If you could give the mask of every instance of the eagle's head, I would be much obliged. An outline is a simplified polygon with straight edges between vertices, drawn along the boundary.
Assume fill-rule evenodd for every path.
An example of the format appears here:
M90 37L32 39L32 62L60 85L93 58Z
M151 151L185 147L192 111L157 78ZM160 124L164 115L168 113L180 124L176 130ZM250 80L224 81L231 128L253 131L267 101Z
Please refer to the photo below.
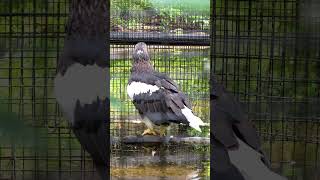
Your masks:
M147 46L144 42L140 42L136 44L134 48L133 55L133 59L135 62L142 61L149 61L150 59L148 52L148 50Z

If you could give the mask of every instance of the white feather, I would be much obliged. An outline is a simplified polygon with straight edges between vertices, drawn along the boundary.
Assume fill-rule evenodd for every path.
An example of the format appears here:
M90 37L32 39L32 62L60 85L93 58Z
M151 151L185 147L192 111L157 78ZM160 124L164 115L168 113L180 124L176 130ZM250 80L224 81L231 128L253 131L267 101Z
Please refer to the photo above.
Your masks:
M152 85L140 82L136 82L134 81L130 83L127 87L127 92L130 98L133 99L133 96L136 95L143 93L149 93L150 95L154 92L159 90L159 89L156 85Z
M107 68L102 68L96 65L97 64L84 66L80 64L76 63L69 67L64 75L58 74L54 81L54 90L55 96L59 104L68 117L68 119L73 122L73 117L75 106L78 99L81 105L86 104L90 104L98 98L104 100L107 96L107 78L108 72Z
M245 178L247 180L285 180L287 179L275 173L268 168L261 160L262 155L249 146L244 143L244 142L237 138L237 139L239 143L239 148L235 150L229 150L228 153L232 164L236 166L237 168Z
M189 126L199 131L200 133L201 131L201 130L199 126L203 126L204 124L204 122L198 117L194 115L190 109L185 106L183 107L185 108L181 109L182 113L186 118L189 122Z

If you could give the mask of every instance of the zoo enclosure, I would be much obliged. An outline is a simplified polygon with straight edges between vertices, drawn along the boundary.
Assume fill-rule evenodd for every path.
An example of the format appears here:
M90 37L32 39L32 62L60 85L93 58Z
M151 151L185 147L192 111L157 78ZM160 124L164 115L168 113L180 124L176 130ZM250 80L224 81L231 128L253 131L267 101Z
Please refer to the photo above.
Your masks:
M184 12L178 9L171 14L162 13L168 18L164 24L157 22L157 11L142 8L123 1L119 3L126 5L122 9L114 4L114 17L118 17L122 12L125 20L115 18L111 25L111 50L113 77L110 88L120 88L119 92L114 92L115 97L125 100L123 107L113 107L111 115L114 128L110 131L115 135L123 136L143 131L143 125L126 122L125 119L137 120L135 112L132 106L127 100L125 89L130 63L130 52L135 42L144 41L152 45L152 58L158 71L169 73L189 95L197 113L209 120L206 108L208 103L207 89L209 85L205 83L208 75L205 70L212 54L211 69L230 91L234 93L244 105L250 119L255 122L263 141L263 146L271 159L273 168L292 179L316 179L320 156L319 144L320 140L319 123L319 76L320 72L319 47L320 17L317 11L319 3L314 0L285 0L281 1L271 0L262 0L232 1L222 0L212 2L211 40L208 35L210 26L206 21L209 16L202 12L193 20L201 22L196 24L191 20L174 20ZM19 137L0 146L0 178L19 179L40 179L47 177L62 179L71 174L84 177L92 172L92 163L74 138L61 114L52 95L52 88L57 58L63 45L64 26L68 13L68 0L36 1L0 1L0 97L5 109L15 113L26 122L41 129L40 136L30 137L30 142L35 141L39 144L46 143L46 151L37 151L38 147L20 142ZM149 27L154 19L158 27ZM183 67L188 67L187 71L181 71ZM179 28L186 25L187 29ZM190 84L197 86L196 90ZM211 44L211 48L205 49Z
M93 175L93 165L87 153L82 150L62 115L53 95L53 80L55 76L57 60L64 43L65 23L68 17L69 0L40 1L14 0L12 1L0 1L0 63L1 67L0 76L0 89L3 112L9 112L13 123L7 126L11 128L18 124L17 128L9 129L8 133L15 138L11 139L0 138L6 142L0 144L0 178L7 179L66 179L70 177L77 179L87 179ZM179 83L194 103L194 110L208 122L208 90L209 40L209 13L203 15L199 12L188 11L195 14L191 17L177 8L173 13L172 9L166 9L161 16L166 17L159 22L150 22L156 20L159 12L145 9L140 12L144 7L140 4L138 9L133 10L133 3L121 1L122 9L111 8L113 13L113 23L123 26L114 27L111 23L111 69L113 77L110 83L112 95L123 101L119 107L116 102L112 104L111 115L111 128L112 135L119 136L139 133L144 127L140 124L131 123L126 120L137 120L134 109L127 99L125 88L130 66L130 53L135 42L144 41L151 45L151 55L157 70L169 73L173 79ZM195 161L190 154L187 148L181 145L182 159ZM113 155L119 155L119 146L115 146ZM128 147L127 149L144 155L144 151L138 151ZM125 166L115 161L115 167ZM123 19L115 18L123 13ZM179 153L173 156L178 160ZM171 131L176 133L175 129L181 129L176 127ZM188 131L191 135L196 132ZM156 28L151 31L147 28ZM22 124L32 125L30 127ZM179 14L180 19L176 19ZM11 132L20 132L15 134Z
M179 6L171 6L167 7L154 6L148 1L137 1L141 3L139 7L135 6L133 1L120 1L119 4L114 4L114 9L111 9L111 17L116 17L111 20L111 30L110 34L111 40L111 77L110 88L111 96L121 100L121 106L117 107L115 103L110 112L112 121L110 126L111 134L115 137L139 136L145 128L144 123L141 123L139 116L127 94L126 89L131 67L132 54L134 44L142 41L147 43L151 57L151 60L156 70L168 74L179 86L187 95L191 101L193 109L198 116L208 123L208 125L201 134L184 126L173 125L168 134L175 136L200 136L209 137L209 85L210 63L210 25L209 27L210 18L209 7L205 8L201 11ZM112 150L112 166L111 175L116 176L124 176L141 175L137 173L126 173L137 167L142 167L146 168L155 164L160 166L160 174L152 174L160 178L165 174L172 174L166 169L174 169L178 172L184 172L178 176L194 172L192 170L184 171L181 169L190 169L186 167L197 165L191 169L200 169L203 179L209 179L208 173L209 165L208 167L209 155L208 146L201 146L195 147L179 143L162 146L159 144L154 145L137 143L141 145L115 145ZM150 172L144 170L144 176L151 176ZM157 172L158 167L150 171ZM121 168L126 168L121 175ZM157 155L153 157L152 152L156 152Z

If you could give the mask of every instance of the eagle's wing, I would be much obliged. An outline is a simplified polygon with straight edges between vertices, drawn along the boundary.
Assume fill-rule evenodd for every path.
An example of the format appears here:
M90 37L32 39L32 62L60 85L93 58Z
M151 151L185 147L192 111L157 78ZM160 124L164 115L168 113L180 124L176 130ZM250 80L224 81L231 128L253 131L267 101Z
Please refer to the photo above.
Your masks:
M167 124L171 122L180 124L180 123L189 125L194 128L200 131L199 125L203 125L202 121L192 113L191 108L186 96L179 90L177 85L167 76L163 74L157 73L145 75L149 78L143 79L136 79L131 82L128 86L128 91L132 98L135 106L141 115L146 117L156 125Z
M175 93L179 93L175 96L177 96L181 99L185 106L191 109L191 105L186 95L180 90L179 89L176 83L169 77L165 74L161 73L156 73L155 75L162 80L160 80L161 83L158 82L160 81L156 81L156 86L158 83L159 87L164 87L166 89L171 91Z
M189 124L186 118L182 113L181 109L182 109L186 106L185 101L186 97L181 95L180 90L179 92L177 85L173 81L168 78L166 79L161 76L151 75L150 73L148 81L153 83L150 84L143 82L139 82L140 87L144 86L139 93L139 89L136 89L133 98L133 103L140 114L147 117L155 124L158 125L165 124L169 124L170 122L177 123ZM134 87L129 84L128 89ZM133 80L132 85L138 81L134 81ZM154 91L151 91L152 87Z
M252 122L249 121L241 109L240 103L229 93L225 89L222 85L221 85L212 77L211 101L211 110L210 115L213 120L213 127L212 132L213 136L213 141L216 145L215 153L222 153L224 158L220 158L216 159L216 164L224 164L218 168L214 168L214 172L219 175L227 177L226 175L230 176L229 172L236 167L238 171L233 171L233 177L238 177L240 171L243 177L249 177L253 179L258 179L265 180L269 179L280 180L286 179L270 170L269 162L261 149L260 140L257 131ZM240 177L235 179L244 179Z
M211 98L212 110L211 115L214 121L214 126L213 133L216 139L222 143L225 147L230 148L238 146L238 142L236 136L238 137L247 144L255 150L260 151L261 146L260 145L260 140L257 131L252 122L249 121L241 108L240 104L230 93L225 90L225 88L214 80L213 80L211 92Z

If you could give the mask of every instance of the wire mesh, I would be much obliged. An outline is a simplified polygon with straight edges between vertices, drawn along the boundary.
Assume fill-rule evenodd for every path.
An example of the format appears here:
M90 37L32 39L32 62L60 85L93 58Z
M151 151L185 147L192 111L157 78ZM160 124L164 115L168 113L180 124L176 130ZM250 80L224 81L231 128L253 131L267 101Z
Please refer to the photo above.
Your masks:
M128 78L133 44L140 41L144 41L151 45L151 55L155 69L169 74L190 98L196 113L208 123L208 86L207 81L210 68L209 51L213 56L212 70L231 92L238 96L251 120L255 122L263 141L263 148L267 151L275 170L293 179L319 179L318 173L320 152L319 147L320 138L319 125L320 68L319 51L319 3L314 0L265 0L229 1L225 0L213 1L212 22L212 45L210 49L210 35L209 12L172 7L165 9L154 8L146 1L127 1L122 0L112 2L111 33L111 71L112 78L110 83L112 95L121 100L121 107L111 107L111 132L113 136L137 135L143 131L144 125L138 122L139 117L127 98L125 90ZM31 0L0 1L0 97L3 111L14 112L24 123L32 125L28 130L21 129L17 131L14 139L1 139L0 152L0 179L67 179L71 177L75 179L83 179L93 175L93 166L91 160L74 138L56 103L52 92L53 80L56 69L56 61L63 44L65 22L68 14L68 0L53 0L49 1ZM145 157L151 157L155 147L147 149L136 146L120 146L116 145L112 152L115 177L121 167L135 167L146 164ZM156 151L155 158L146 161L150 164L157 162L171 162L173 156L176 164L190 165L182 160L198 164L199 159L207 159L207 153L195 154L203 157L192 158L192 147L180 145L169 146L169 151ZM174 135L180 134L178 127L173 127L170 132ZM189 135L198 135L191 131L188 131Z
M62 116L52 92L53 82L56 72L56 62L64 41L64 29L68 11L68 1L63 0L49 1L27 0L15 1L0 1L0 38L1 50L0 62L1 66L0 77L0 94L2 111L16 114L19 118L1 119L7 123L2 123L2 133L5 128L11 128L6 133L15 133L10 136L1 136L0 155L0 179L66 179L71 175L77 179L82 179L93 170L91 161L86 159L87 155L81 149L79 144L74 138ZM12 124L10 120L16 120L16 124ZM6 118L6 116L1 116L1 118Z
M132 53L134 44L141 41L147 43L152 63L156 71L165 73L171 77L186 94L192 103L193 110L204 122L209 123L209 73L210 75L209 7L204 11L193 10L179 6L173 7L161 7L150 4L151 1L136 1L120 0L111 2L111 30L110 34L111 38L111 73L110 92L111 96L121 101L120 107L111 103L111 135L117 137L125 137L131 135L140 136L146 128L126 92L127 83L129 79L132 60ZM179 143L180 144L152 145L116 145L112 148L111 169L111 174L114 179L155 179L159 178L172 179L185 179L192 175L199 176L203 176L203 179L209 179L208 175L203 175L203 170L206 168L204 164L209 161L208 147L204 146L200 146L196 147ZM201 134L183 126L176 125L172 125L166 135L181 136L204 136L209 137L208 128Z
M150 55L156 70L167 73L170 77L174 79L181 88L186 93L193 104L193 109L196 114L206 122L209 122L209 109L208 100L209 96L208 91L209 86L208 82L209 74L209 70L205 70L209 65L209 59L208 57L209 47L170 46L164 45L153 45L149 47ZM129 76L131 65L131 59L132 45L113 45L111 49L111 58L114 57L111 62L111 95L121 100L121 107L111 109L111 134L116 137L124 137L130 135L140 136L146 127L140 120L141 119L127 95L126 88ZM180 144L175 144L168 146L162 150L157 146L151 148L140 146L115 146L112 150L113 158L111 160L117 162L117 159L121 159L123 163L112 163L111 175L120 176L121 174L117 173L117 168L131 168L138 167L142 165L148 167L149 164L163 163L166 162L168 167L160 167L161 170L168 169L169 166L174 164L176 167L181 167L181 164L186 165L190 165L204 161L209 159L208 156L200 157L201 154L208 154L208 152L198 152L198 155L194 153L194 147L190 146L184 146ZM176 136L185 134L185 128L177 125L172 125L168 134ZM198 135L195 132L189 129L187 134L190 136ZM135 173L131 172L131 176L135 175L137 176L140 171L137 170ZM152 151L163 155L152 156ZM122 176L130 176L130 174L123 173ZM168 157L163 160L161 162L161 157ZM208 131L203 132L208 136ZM130 160L133 156L135 160ZM184 159L182 164L180 159ZM155 176L160 174L151 174ZM160 153L164 150L164 154ZM123 55L116 54L123 53Z
M249 119L254 121L263 141L263 147L270 159L275 170L293 179L319 179L319 142L319 94L320 90L319 81L319 31L320 16L316 9L320 3L316 1L289 0L277 1L270 0L256 1L214 1L213 22L213 36L212 41L213 71L231 92L237 95L248 113Z
M169 3L161 6L156 1L142 0L135 1L129 0L119 0L117 1L112 1L111 14L112 15L110 33L112 43L122 43L126 44L131 43L135 43L139 41L143 41L147 43L157 44L162 43L168 45L210 45L209 36L209 7L201 9L194 9L188 6L184 7L181 5L174 6Z
M53 80L55 76L57 59L63 46L66 20L68 18L69 0L54 0L50 1L30 0L0 1L0 82L1 102L3 111L18 115L16 120L20 128L14 128L11 132L21 132L13 135L14 139L1 139L0 152L0 179L95 179L93 172L93 165L87 153L83 151L68 126L67 122L63 117L53 95ZM209 41L209 16L199 19L201 12L190 12L195 14L191 18L184 14L180 22L174 22L175 16L184 13L178 7L175 14L158 16L158 20L166 16L166 21L162 20L153 30L149 30L155 17L149 15L147 10L134 9L134 4L127 0L127 10L118 11L116 6L113 10L112 23L124 26L124 30L112 30L110 35L112 44L111 51L111 65L112 79L110 83L112 95L121 100L120 109L111 103L111 131L113 136L122 136L140 133L144 127L141 123L130 123L138 119L137 115L125 92L129 73L132 45L140 40L152 44L151 55L156 69L169 74L191 98L195 111L208 122L208 86ZM164 150L155 153L148 162L152 163L161 161L170 164L174 162L178 165L189 166L196 163L203 168L198 159L208 159L208 154L205 152L194 157L191 150L195 147L179 144L170 148L157 147ZM115 146L113 152L114 173L125 167L136 167L145 163L144 159L150 152L141 147L133 146ZM128 165L132 156L142 157L133 161ZM176 135L178 127L174 127L171 132ZM157 166L158 170L162 171L165 167ZM122 150L133 152L131 156ZM197 46L183 46L189 43ZM119 158L128 160L118 162ZM116 1L123 5L124 1ZM196 27L190 27L196 22ZM131 16L126 17L129 11ZM186 31L191 28L195 31ZM175 149L168 152L167 149ZM178 167L169 166L173 169ZM170 12L169 8L166 12Z

